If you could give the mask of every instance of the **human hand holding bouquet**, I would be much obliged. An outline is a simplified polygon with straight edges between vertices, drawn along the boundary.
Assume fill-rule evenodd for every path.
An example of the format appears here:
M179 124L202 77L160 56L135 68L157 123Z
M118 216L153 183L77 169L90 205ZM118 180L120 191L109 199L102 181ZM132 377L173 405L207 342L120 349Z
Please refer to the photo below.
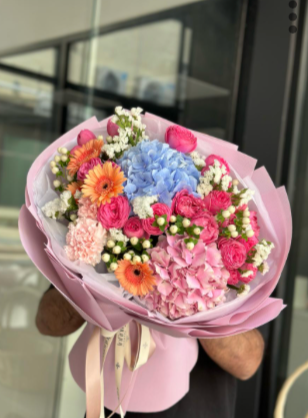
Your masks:
M24 244L30 256L44 273L75 306L85 319L105 330L116 331L133 319L142 324L174 336L215 337L231 335L251 329L275 317L283 307L281 301L268 298L278 279L286 258L290 243L290 213L284 190L276 191L264 170L253 173L255 161L237 152L234 146L171 124L151 115L142 116L139 108L128 111L116 107L116 114L109 120L85 129L77 129L60 140L57 155L54 148L46 150L30 170L28 181L28 207L48 240L46 253L59 277L52 280L52 275L30 250L31 240L24 235L26 212L22 212L21 231ZM194 341L183 340L182 346L177 345L178 353L191 352L192 361L196 357ZM113 409L119 404L113 395L107 392L107 399ZM161 335L152 330L152 338L157 342ZM169 405L173 400L166 395L162 403ZM149 371L150 362L139 371ZM172 351L170 337L166 336L169 346L168 351ZM160 371L166 359L161 355ZM132 393L130 403L137 405ZM176 398L184 391L179 388ZM145 408L156 409L148 403ZM102 333L108 342L108 333ZM192 364L183 373L188 374Z

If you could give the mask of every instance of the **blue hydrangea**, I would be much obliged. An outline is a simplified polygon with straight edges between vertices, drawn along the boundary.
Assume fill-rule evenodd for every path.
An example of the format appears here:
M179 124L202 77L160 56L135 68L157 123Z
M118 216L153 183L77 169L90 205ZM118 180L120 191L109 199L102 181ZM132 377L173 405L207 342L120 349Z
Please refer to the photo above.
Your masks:
M161 202L171 206L172 199L177 192L186 189L197 196L196 191L200 173L195 166L191 157L170 148L168 144L159 142L158 140L149 141L145 140L125 152L123 156L117 162L121 167L127 179L124 191L130 201L137 197L158 195Z

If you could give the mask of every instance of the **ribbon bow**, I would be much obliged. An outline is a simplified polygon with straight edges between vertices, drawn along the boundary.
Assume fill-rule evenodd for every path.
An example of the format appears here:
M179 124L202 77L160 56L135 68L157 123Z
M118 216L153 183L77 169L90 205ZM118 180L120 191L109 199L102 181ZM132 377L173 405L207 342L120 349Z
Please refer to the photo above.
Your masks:
M127 365L132 372L136 370L146 363L155 350L155 343L148 328L136 322L138 333L138 341L136 354L132 352L129 329L129 323L118 330L111 332L103 328L95 327L88 344L86 356L86 392L87 418L105 418L104 405L104 364L110 347L115 337L115 375L118 404L114 411L109 416L109 418L119 409L122 418L124 415L121 404L126 395L128 388L121 400L120 392L123 368L125 359ZM104 337L102 365L100 363L100 352L101 336ZM133 372L131 378L128 386L129 388L133 376Z

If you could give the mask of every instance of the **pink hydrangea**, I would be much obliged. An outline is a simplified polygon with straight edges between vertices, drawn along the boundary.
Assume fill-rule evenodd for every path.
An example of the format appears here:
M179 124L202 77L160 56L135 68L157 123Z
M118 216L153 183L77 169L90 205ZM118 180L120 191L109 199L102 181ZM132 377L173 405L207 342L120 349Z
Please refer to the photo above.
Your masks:
M101 162L100 158L93 158L88 162L86 162L81 165L78 171L77 175L77 179L81 181L84 181L89 171L93 169L96 165L103 165L102 160Z
M78 260L82 261L93 266L97 265L101 260L101 254L107 241L107 232L98 221L88 218L79 218L76 223L70 223L68 228L69 230L66 236L66 242L67 244L64 248L69 259L73 261Z
M157 284L153 292L147 295L144 299L147 306L150 310L155 310L172 319L176 319L182 317L192 315L200 311L211 309L225 301L225 294L229 272L224 268L220 252L217 248L216 244L211 244L207 246L200 240L192 251L188 250L184 241L184 237L177 235L173 236L169 235L163 237L159 240L158 245L149 251L151 258L149 262L150 266L154 273Z
M78 218L87 218L95 220L97 220L97 205L92 203L90 199L90 198L81 197L78 202Z

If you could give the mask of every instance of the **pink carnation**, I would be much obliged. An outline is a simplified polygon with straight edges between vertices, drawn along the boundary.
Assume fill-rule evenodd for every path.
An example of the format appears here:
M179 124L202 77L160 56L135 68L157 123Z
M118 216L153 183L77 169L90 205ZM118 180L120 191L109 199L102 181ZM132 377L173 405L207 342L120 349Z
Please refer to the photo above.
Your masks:
M213 214L216 215L219 211L228 209L232 204L230 194L224 191L217 191L213 190L215 191L210 192L203 200L207 209Z
M97 218L104 228L109 229L114 228L118 229L122 229L128 219L130 212L130 208L128 200L126 197L120 195L112 198L110 203L105 204L100 206L98 210Z
M192 133L192 132L187 129L177 125L173 125L168 127L165 134L165 141L171 148L175 149L180 152L187 153L194 151L197 146L197 139Z
M82 164L79 169L77 175L77 179L81 181L84 181L88 172L92 169L97 165L103 165L102 160L101 162L100 158L92 158L91 160Z
M247 252L245 246L241 243L233 239L223 238L218 241L218 248L220 249L224 266L229 270L235 270L241 267L245 263L247 256Z
M192 251L187 250L183 237L178 235L174 236L169 235L162 238L158 243L158 245L149 251L151 256L149 263L154 273L157 285L154 291L147 295L144 299L149 309L158 311L171 319L175 319L192 315L200 311L211 309L225 301L225 294L227 282L229 274L223 265L220 252L214 243L206 247L203 242L199 241Z
M205 161L206 165L202 170L201 173L203 175L205 171L208 171L209 167L214 165L216 159L220 164L220 168L221 167L224 165L226 168L226 174L229 174L230 170L228 163L221 157L213 154L209 156L208 156Z
M171 212L177 215L180 215L187 218L191 218L205 211L205 204L203 200L194 196L187 191L189 190L184 189L176 194L172 201Z
M218 237L219 233L219 227L215 219L210 213L206 212L200 214L193 217L191 223L204 228L202 231L200 236L202 240L205 244L209 244L216 241Z
M123 231L126 236L130 238L133 237L141 238L144 237L145 233L144 228L143 230L142 222L140 218L136 216L135 216L128 219L123 228Z
M161 203L157 203L153 205L152 206L154 217L150 218L142 219L142 225L144 230L150 235L160 235L163 233L158 227L152 226L155 221L155 215L162 216L167 214L167 218L166 227L167 228L171 214L171 209L165 204Z
M78 218L87 218L95 220L97 220L97 205L92 203L90 199L90 198L81 197L78 202Z
M107 125L107 129L108 135L113 136L111 137L118 135L118 131L119 127L117 124L112 122L112 118L111 117L108 121Z
M107 232L100 223L92 219L86 218L79 218L76 223L77 224L70 223L68 228L69 230L66 236L66 240L67 246L64 247L68 258L73 261L78 260L82 261L93 266L97 265L101 260L101 254L107 241Z

